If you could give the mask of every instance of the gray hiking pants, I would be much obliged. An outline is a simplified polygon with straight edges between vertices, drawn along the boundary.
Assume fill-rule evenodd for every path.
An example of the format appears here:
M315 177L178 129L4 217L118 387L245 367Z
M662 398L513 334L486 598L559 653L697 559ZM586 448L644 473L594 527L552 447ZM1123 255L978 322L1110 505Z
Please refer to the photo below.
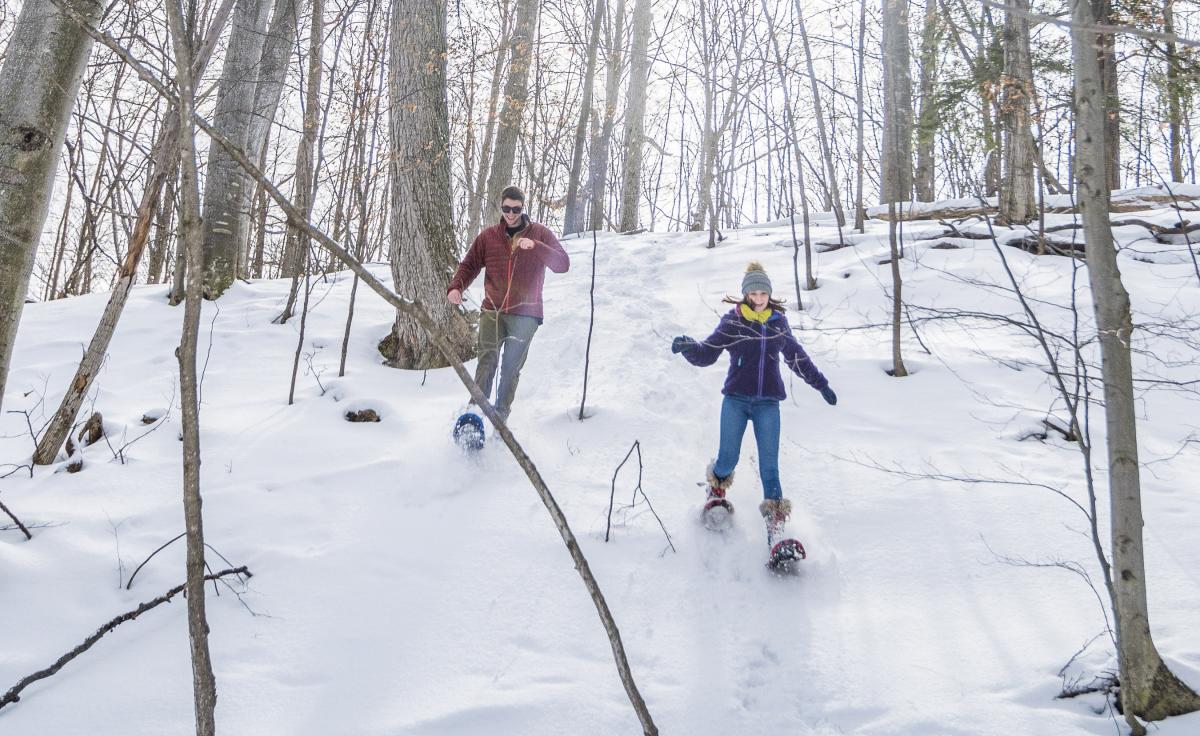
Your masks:
M480 313L478 340L479 357L475 375L475 379L487 397L491 400L493 383L498 366L500 370L499 385L494 403L501 418L508 419L521 371L527 357L530 344L540 322L534 317L507 314L485 310Z

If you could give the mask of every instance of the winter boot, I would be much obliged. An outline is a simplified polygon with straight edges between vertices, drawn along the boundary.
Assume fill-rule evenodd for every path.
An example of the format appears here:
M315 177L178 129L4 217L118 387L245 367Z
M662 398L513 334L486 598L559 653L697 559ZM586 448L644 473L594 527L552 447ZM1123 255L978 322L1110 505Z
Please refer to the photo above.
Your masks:
M790 515L791 507L790 499L780 499L767 499L762 502L759 508L766 525L770 554L767 566L774 570L788 570L793 562L805 559L806 553L800 541L785 537L785 524Z
M711 501L715 499L720 500L725 499L727 489L731 487L735 475L732 471L726 478L718 478L714 472L715 463L711 463L706 467L707 489L707 500Z
M726 499L726 491L732 484L734 477L732 472L726 478L718 478L713 471L715 463L710 463L706 470L707 486L707 493L706 502L702 512L702 520L706 528L715 531L722 531L729 528L732 524L733 505Z

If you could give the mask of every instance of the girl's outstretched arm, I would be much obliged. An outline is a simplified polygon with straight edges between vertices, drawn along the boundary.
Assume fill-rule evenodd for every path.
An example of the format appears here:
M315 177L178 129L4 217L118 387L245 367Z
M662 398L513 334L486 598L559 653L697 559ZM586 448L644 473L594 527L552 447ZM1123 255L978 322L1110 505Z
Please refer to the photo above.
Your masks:
M723 351L737 339L733 322L728 314L722 318L715 331L707 338L682 352L684 356L691 364L701 367L711 365L717 361Z
M785 318L783 318L780 333L782 341L781 350L787 366L810 386L819 391L828 387L829 381L819 370L793 335Z

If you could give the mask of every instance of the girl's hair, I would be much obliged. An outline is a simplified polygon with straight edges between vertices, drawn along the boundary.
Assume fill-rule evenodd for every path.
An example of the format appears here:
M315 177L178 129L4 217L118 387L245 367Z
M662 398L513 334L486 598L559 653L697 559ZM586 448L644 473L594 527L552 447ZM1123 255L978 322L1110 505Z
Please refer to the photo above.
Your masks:
M736 305L744 304L752 309L754 309L747 295L741 298L730 296L726 296L722 301L729 304ZM782 313L786 311L785 301L777 299L773 297L769 297L768 302L768 306L774 311Z

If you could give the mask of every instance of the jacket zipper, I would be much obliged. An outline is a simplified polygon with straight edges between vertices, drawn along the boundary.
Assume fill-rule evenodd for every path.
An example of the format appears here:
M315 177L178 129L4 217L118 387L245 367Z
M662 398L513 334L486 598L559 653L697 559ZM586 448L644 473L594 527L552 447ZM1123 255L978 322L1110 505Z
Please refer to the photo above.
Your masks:
M757 397L760 398L763 396L763 390L765 363L766 341L766 326L763 322L760 326L761 333L760 344L760 361L758 379L758 386Z

